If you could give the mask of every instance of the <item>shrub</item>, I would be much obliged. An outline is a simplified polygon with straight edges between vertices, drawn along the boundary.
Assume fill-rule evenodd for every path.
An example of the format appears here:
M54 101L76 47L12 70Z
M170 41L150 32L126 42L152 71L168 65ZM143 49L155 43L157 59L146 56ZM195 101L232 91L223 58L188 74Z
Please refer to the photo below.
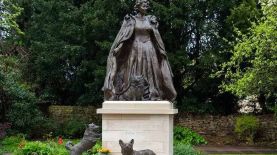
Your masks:
M92 149L92 153L95 155L98 154L98 150L102 148L102 144L101 141L98 140L96 144L94 145Z
M193 145L206 144L207 144L207 141L200 135L190 129L179 126L176 126L174 129L174 143L177 144Z
M195 150L191 145L178 144L174 146L174 155L201 155L201 152Z
M43 142L38 141L34 142L27 142L22 149L18 148L19 149L14 150L13 154L16 155L29 155L33 154L42 155L67 155L70 153L65 149L64 145L60 145L56 142L52 141L47 141ZM101 149L101 143L99 140L93 148L82 154L85 155L98 155L97 150L100 146ZM75 144L77 141L73 140Z
M236 118L235 128L235 132L236 132L240 140L245 140L249 143L254 143L254 139L256 135L259 128L259 120L254 116L248 115L244 115Z
M31 138L39 139L43 138L45 140L49 140L51 138L61 135L60 133L62 133L61 130L61 125L55 121L51 119L47 118L45 118L41 123L37 125L32 127L34 129L31 134L30 133Z
M23 135L18 135L16 136L11 136L4 139L1 143L3 145L9 146L10 145L15 145L13 144L17 145L23 140L25 139Z
M18 136L13 136L4 138L1 142L0 140L0 153L1 155L7 153L7 152L11 152L17 149L20 143L24 141L25 141L24 136L22 135L16 135Z
M63 145L60 145L60 147L57 143L51 142L49 142L45 143L37 141L38 142L30 142L26 143L26 144L22 150L17 150L16 153L18 155L28 155L32 154L45 155L68 155L68 150L67 152Z
M31 91L30 86L27 85L26 82L22 81L22 74L20 66L20 62L18 58L14 57L0 57L0 104L1 120L8 120L12 125L12 129L17 130L18 132L27 134L32 132L32 127L39 124L43 119L42 113L39 110L37 104L37 99L34 92Z
M70 138L78 138L82 137L84 132L86 128L86 124L85 120L78 119L75 117L67 121L63 124L64 128L63 126L63 133L61 133L65 136L63 137Z
M23 149L22 150L23 154L25 155L34 154L34 153L42 155L46 155L53 154L53 149L49 148L51 147L49 146L48 145L41 142L37 142L39 141L35 142L31 142L27 143Z

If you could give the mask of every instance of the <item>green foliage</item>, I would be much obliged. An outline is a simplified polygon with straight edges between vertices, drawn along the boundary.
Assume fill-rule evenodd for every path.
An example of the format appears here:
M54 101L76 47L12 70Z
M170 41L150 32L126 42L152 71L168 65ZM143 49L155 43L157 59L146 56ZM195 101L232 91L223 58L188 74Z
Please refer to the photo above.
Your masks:
M223 64L223 68L222 72L225 76L226 80L222 85L223 91L228 91L233 93L239 96L245 96L261 94L265 94L266 97L272 96L276 96L277 80L277 62L276 37L277 33L276 29L277 15L276 17L277 6L273 4L271 5L265 4L261 4L262 6L263 16L258 23L253 23L248 33L243 33L239 30L237 31L238 37L235 43L234 47L230 61ZM266 0L265 3L270 2Z
M19 7L15 0L1 0L0 5L0 33L0 39L2 39L10 36L11 35L23 34L24 33L20 30L19 26L16 21L17 17L21 14L22 8ZM1 50L0 52L1 54Z
M83 105L94 104L100 104L103 99L101 89L104 81L106 64L106 57L113 40L120 26L121 21L125 15L121 13L127 9L126 2L101 0L76 2L69 0L54 0L46 1L41 0L37 1L33 1L31 5L36 7L31 20L31 26L27 34L32 37L30 39L31 58L27 65L29 74L28 76L29 80L37 84L38 94L42 100L55 101L64 104L79 104Z
M22 148L22 152L20 151L22 154L23 155L27 155L35 153L35 154L42 155L68 155L68 150L67 152L62 144L62 146L58 146L58 144L53 142L44 143L42 142L37 141L35 142L27 142L25 146ZM19 152L18 155L21 155Z
M174 155L201 155L202 153L194 149L192 146L188 145L180 144L178 144L174 146Z
M191 113L201 114L206 113L214 114L219 113L218 110L220 108L215 108L215 105L209 101L204 102L200 102L196 96L191 96L187 98L183 98L183 100L181 102L182 107L178 107L179 110Z
M233 27L238 29L244 33L247 33L253 22L257 22L260 17L261 17L261 13L260 9L257 8L257 1L255 0L243 0L240 4L232 9L231 12L230 16L228 16L227 21L227 23L232 25Z
M275 6L268 7L273 13L264 12L267 8L263 6L261 10L255 0L211 0L207 1L183 0L176 0L166 1L152 0L152 13L159 18L160 25L159 30L162 35L174 75L174 83L178 93L177 102L177 107L183 111L203 113L218 113L229 114L234 111L236 97L230 93L240 95L251 94L261 92L267 95L276 92L276 69L274 45L276 33L274 29L275 17L273 16ZM80 1L64 0L15 0L5 0L5 7L15 6L15 13L5 15L7 19L11 19L12 23L18 28L13 28L24 32L25 34L16 44L22 45L29 53L23 68L24 77L19 78L26 80L30 83L40 101L66 105L71 104L100 106L103 99L103 94L101 90L105 76L106 62L110 47L119 29L125 14L133 12L134 0L130 1L114 0L84 0ZM230 59L230 54L235 55L230 61L235 63L224 63ZM11 33L10 38L18 38L16 34ZM239 30L244 35L236 34L234 30ZM212 76L217 72L221 72L220 76ZM224 93L219 92L221 83ZM13 22L17 19L17 27ZM4 77L1 73L0 79ZM269 51L268 53L259 51ZM233 51L242 51L237 53ZM251 23L255 22L256 26Z
M65 137L70 138L82 137L84 132L86 128L86 122L83 120L81 120L76 118L72 118L62 124L62 133L63 131L62 135Z
M204 1L182 0L173 0L175 1L157 2L153 3L154 12L161 19L160 28L168 52L169 58L174 74L175 86L179 95L177 98L177 108L190 112L200 108L200 112L213 113L216 111L222 112L217 105L228 103L226 102L221 103L217 99L219 95L218 87L220 84L221 78L213 77L211 75L218 70L218 66L227 59L225 51L226 46L228 47L222 38L229 33L228 30L229 25L226 25L225 21L229 13L229 9L233 7L237 1L235 0L227 1L223 0L219 1ZM187 109L187 104L186 100L192 97L197 102L194 107ZM207 106L206 102L213 103Z
M248 115L244 115L236 118L235 127L235 132L237 133L240 140L245 140L249 143L254 143L254 139L258 131L259 127L259 120L254 116Z
M41 100L55 102L62 104L99 105L103 99L103 94L101 90L105 76L106 62L110 47L120 27L122 20L127 13L131 13L134 5L134 1L108 0L82 1L60 0L51 0L47 1L40 0L20 5L25 9L21 18L27 19L23 25L29 25L26 29L26 45L31 51L29 60L25 67L28 80L33 83ZM218 70L218 66L228 58L224 52L227 44L221 39L229 34L229 26L225 22L230 11L240 0L218 0L204 1L184 0L162 1L153 0L151 4L153 9L151 13L157 16L160 20L160 25L159 29L161 33L167 49L169 58L175 77L174 76L175 85L179 95L177 99L178 107L186 107L185 103L181 101L193 95L197 99L199 107L212 99L211 107L201 110L209 112L218 107L215 105L225 104L228 99L221 101L217 99L219 92L218 87L221 83L222 78L209 76Z
M12 148L14 149L7 150L7 152L13 152L14 155L27 155L37 153L35 154L44 155L68 155L68 151L66 150L64 145L61 145L56 142L54 142L53 140L47 141L32 141L28 142L25 141L23 148L19 148L18 145L18 143L14 143L12 144L16 146ZM101 142L98 141L94 147L90 150L82 154L85 155L96 155L98 154L96 150L95 152L94 150L99 147L101 148ZM73 139L74 143L77 143L77 141ZM5 145L3 146L7 147L10 145ZM0 153L2 153L2 149L0 149Z
M102 148L102 144L101 141L97 141L95 145L94 144L93 148L82 154L85 155L99 155L99 154L98 150Z
M62 132L62 124L59 123L49 118L44 118L39 124L32 126L33 129L32 132L28 135L32 138L41 139L48 140L46 139L51 139L53 137L63 135Z
M8 57L0 56L0 76L2 77L0 80L0 102L1 120L9 119L7 120L12 123L12 128L23 133L30 133L33 127L39 124L43 119L42 115L38 108L36 104L37 101L34 93L31 91L29 86L22 80L22 76L20 68L20 61L15 57Z
M184 145L194 145L207 144L207 141L200 135L190 129L179 126L175 126L177 127L174 127L174 143L175 145L179 144Z
M24 141L24 136L20 135L16 136L11 136L6 138L2 141L1 142L2 145L8 145L17 144L15 145L19 144L23 139Z
M97 154L98 152L98 150L102 148L102 144L101 141L97 141L97 143L93 146L92 151L93 154Z
M23 150L23 154L26 155L35 153L37 154L44 155L48 155L53 154L53 150L48 145L37 141L38 142L28 142L22 150Z
M0 140L0 154L2 154L12 152L17 149L18 149L18 144L19 146L20 142L24 141L24 139L25 139L23 135L16 135L18 136L13 136L4 138L1 142Z
M36 153L39 155L68 155L68 151L66 149L64 145L61 145L57 143L57 139L53 139L45 141L26 141L22 135L17 135L19 136L13 136L5 138L3 141L0 141L0 145L4 147L0 147L0 154L8 153L12 153L14 155L27 155L31 154ZM97 141L96 145L90 150L82 154L87 155L98 155L97 150L99 148L101 148L101 142ZM74 142L75 144L79 142L79 140L72 139L74 140L69 140ZM68 139L64 139L64 141L69 141Z

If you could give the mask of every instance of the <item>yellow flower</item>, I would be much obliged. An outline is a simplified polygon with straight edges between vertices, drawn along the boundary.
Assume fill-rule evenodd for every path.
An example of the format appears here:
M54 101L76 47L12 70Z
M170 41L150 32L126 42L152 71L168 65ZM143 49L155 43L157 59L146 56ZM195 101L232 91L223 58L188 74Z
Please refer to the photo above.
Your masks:
M103 153L108 153L112 152L108 149L106 148L102 148L98 150L98 152Z

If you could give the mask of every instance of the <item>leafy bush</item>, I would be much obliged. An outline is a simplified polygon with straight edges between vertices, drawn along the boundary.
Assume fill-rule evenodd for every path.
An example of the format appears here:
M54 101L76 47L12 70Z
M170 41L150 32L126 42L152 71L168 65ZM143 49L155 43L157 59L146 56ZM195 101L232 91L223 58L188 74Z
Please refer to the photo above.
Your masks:
M50 146L44 143L40 142L36 141L38 142L31 142L27 143L23 149L22 150L24 155L27 155L35 153L38 154L42 155L46 155L53 154L53 149L50 148Z
M86 120L80 119L77 117L73 117L63 122L58 122L52 119L46 118L38 125L33 126L32 128L34 129L30 135L31 136L37 138L43 138L44 140L48 140L54 137L61 136L65 138L69 138L70 139L75 138L79 138L83 137L84 132L88 123Z
M188 97L184 97L181 102L178 102L177 106L180 111L188 112L193 113L199 114L208 113L213 113L211 114L217 113L219 112L211 101L205 101L197 99L198 98L194 96L190 97L192 96Z
M12 124L12 128L19 132L28 134L32 132L32 127L39 124L44 119L41 112L39 110L37 104L37 98L35 97L35 93L31 91L30 86L27 85L26 82L22 81L22 74L20 66L20 62L18 58L14 57L0 57L0 109L1 115L0 119L5 120L7 119Z
M179 126L176 126L174 129L174 143L177 144L193 145L206 144L207 144L207 141L200 135L190 129Z
M236 132L240 140L245 140L249 143L254 143L254 139L256 135L259 128L259 120L254 116L248 115L244 115L236 118L235 128L235 132Z
M191 145L178 144L174 146L174 155L201 155L201 152L196 151Z
M35 142L29 142L23 147L21 151L17 151L16 155L29 155L35 153L39 155L68 155L68 153L65 149L63 145L60 145L60 147L57 143L51 142L44 143L42 142L37 141Z
M23 148L17 148L13 150L13 154L16 155L28 155L32 154L45 155L68 155L69 152L65 149L64 145L60 145L56 142L49 140L51 141L40 142L42 141L30 142L26 142ZM98 141L93 148L92 148L88 151L82 154L85 155L98 155L97 151L100 147L101 149L101 143L102 142ZM78 140L72 140L75 144L78 143ZM1 148L0 150L1 152Z
M98 154L98 150L102 148L102 144L101 141L98 140L96 144L94 145L92 149L92 153L95 155Z
M7 152L11 152L17 149L19 145L22 141L26 141L25 140L23 135L16 135L18 136L13 136L4 138L1 142L0 140L0 153L1 155L7 153Z
M34 129L30 135L31 137L38 138L43 138L44 140L48 140L50 138L56 137L60 135L61 135L61 124L51 119L47 118L45 118L39 125L35 126L33 126L33 130Z
M78 119L75 117L76 118L72 118L64 123L63 124L63 131L62 135L64 135L64 137L69 138L77 138L82 137L84 132L86 128L86 124L85 120Z
M4 139L1 143L1 145L10 145L17 144L15 145L19 144L23 139L24 141L24 136L22 135L18 135L16 136L11 136Z

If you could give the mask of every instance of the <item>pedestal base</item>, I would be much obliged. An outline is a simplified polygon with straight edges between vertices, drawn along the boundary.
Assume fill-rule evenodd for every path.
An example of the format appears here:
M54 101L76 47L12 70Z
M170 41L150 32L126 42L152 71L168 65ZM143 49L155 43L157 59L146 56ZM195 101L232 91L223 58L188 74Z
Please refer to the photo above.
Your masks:
M174 110L172 103L165 101L108 101L103 103L103 108L97 110L97 114L102 114L102 143L104 147L111 149L112 152L111 155L121 155L121 149L118 141L121 139L126 143L131 141L131 139L135 139L134 146L134 150L138 150L149 149L153 150L157 155L173 155L173 115L178 112L175 108Z

